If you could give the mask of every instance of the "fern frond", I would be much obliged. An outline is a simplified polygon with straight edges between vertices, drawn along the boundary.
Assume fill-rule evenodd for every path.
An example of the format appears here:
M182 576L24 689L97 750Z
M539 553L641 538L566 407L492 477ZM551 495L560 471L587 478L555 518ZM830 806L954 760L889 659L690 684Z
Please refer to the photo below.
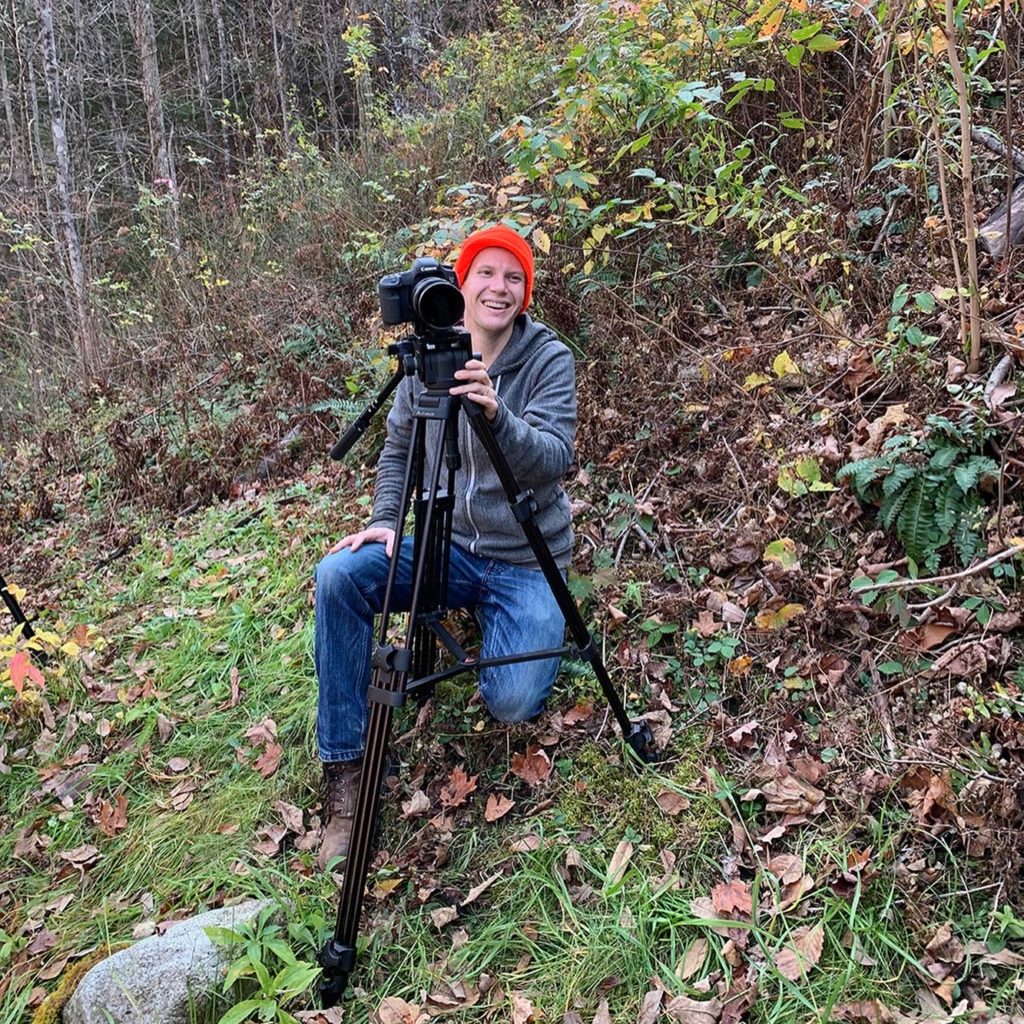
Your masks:
M904 464L900 464L893 467L892 470L884 480L882 487L883 495L891 496L907 482L916 475L917 471L915 468Z
M933 469L948 469L963 453L963 449L958 447L944 446L935 451L929 462L929 467Z
M884 458L873 457L849 463L840 468L836 474L836 480L840 481L849 479L854 490L862 500L866 498L868 489L878 478L891 469L891 460Z
M891 529L907 501L913 493L913 480L919 480L918 474L914 474L908 484L892 494L884 498L880 508L879 519L884 528Z
M896 530L909 556L919 564L926 563L930 545L930 525L933 518L928 514L927 489L923 476L917 475L907 486L904 492L905 498L896 519Z
M947 477L937 491L935 507L935 519L947 541L952 535L963 514L966 504L966 498L958 483L954 477Z
M983 456L973 455L964 465L957 467L954 473L958 484L965 493L974 488L982 477L989 475L997 475L1000 467L991 459Z
M327 412L341 419L348 420L357 417L363 409L363 405L350 399L338 397L320 400L309 405L306 411L312 413Z
M968 566L980 552L983 546L983 539L978 529L981 517L981 501L975 496L970 496L962 508L960 516L954 528L952 539L959 558L963 566Z

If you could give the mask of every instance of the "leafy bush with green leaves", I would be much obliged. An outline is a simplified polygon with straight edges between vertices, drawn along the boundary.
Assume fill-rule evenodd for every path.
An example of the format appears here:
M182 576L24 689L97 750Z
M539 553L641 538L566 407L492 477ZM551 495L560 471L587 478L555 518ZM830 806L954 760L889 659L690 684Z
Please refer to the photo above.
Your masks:
M961 562L967 566L985 543L980 528L986 501L980 490L984 481L999 474L999 464L980 452L988 432L982 419L967 411L956 422L938 415L928 417L922 436L899 434L885 441L880 455L851 462L840 469L836 480L848 480L861 501L879 505L879 522L888 530L894 531L917 568L933 571L938 567L943 551L952 543Z
M262 909L254 921L241 924L236 928L208 927L204 930L214 943L239 953L228 967L223 986L225 993L230 993L237 983L245 986L243 994L247 996L234 1004L219 1020L219 1024L240 1024L255 1017L261 1021L275 1021L279 1024L298 1024L297 1018L286 1010L286 1006L307 991L319 974L319 967L296 957L284 935L282 927L271 920L277 907L270 905ZM310 937L307 933L294 936L308 946ZM289 932L302 931L301 926L289 927Z

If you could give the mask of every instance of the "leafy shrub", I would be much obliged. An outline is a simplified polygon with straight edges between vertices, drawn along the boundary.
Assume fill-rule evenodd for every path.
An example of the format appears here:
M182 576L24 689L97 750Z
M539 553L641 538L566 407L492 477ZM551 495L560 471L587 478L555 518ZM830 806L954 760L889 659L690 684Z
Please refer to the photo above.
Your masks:
M935 571L943 551L952 543L963 565L969 565L983 545L980 524L986 503L980 489L983 481L998 474L999 465L980 451L986 435L984 425L967 412L956 423L943 416L929 416L923 436L903 434L887 439L879 456L857 460L840 468L836 480L849 480L860 501L879 505L879 520L885 529L894 531L916 566Z

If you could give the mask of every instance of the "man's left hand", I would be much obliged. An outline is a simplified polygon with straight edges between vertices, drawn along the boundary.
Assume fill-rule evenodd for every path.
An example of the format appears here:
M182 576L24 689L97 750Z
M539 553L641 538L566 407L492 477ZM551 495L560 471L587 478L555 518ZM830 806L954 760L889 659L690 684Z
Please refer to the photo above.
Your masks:
M498 411L498 402L496 393L484 363L480 360L470 359L463 368L454 372L455 379L467 382L451 388L449 393L454 396L461 395L482 406L488 421L493 421Z

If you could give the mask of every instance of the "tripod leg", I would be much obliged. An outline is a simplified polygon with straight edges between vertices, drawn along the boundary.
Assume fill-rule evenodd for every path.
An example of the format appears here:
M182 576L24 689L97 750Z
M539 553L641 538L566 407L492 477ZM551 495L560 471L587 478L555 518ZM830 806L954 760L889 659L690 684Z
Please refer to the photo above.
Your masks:
M481 408L467 401L463 406L472 428L485 449L504 489L514 516L519 523L560 609L579 652L592 667L610 707L618 723L625 743L642 761L653 762L657 757L650 728L646 722L630 720L565 581L535 520L532 492L521 490Z
M319 993L324 1007L334 1006L342 997L355 962L358 932L367 872L370 864L379 813L393 710L405 701L405 685L415 658L418 610L421 600L433 605L437 598L431 592L432 581L425 579L429 536L420 534L422 523L417 515L408 624L404 648L386 643L401 545L401 528L405 510L409 505L414 485L422 485L425 443L426 420L417 418L414 422L391 561L380 625L379 642L373 656L373 669L367 697L370 707L360 783L357 795L354 822L334 932L320 951L319 959L323 972ZM433 465L434 469L421 514L429 525L435 518L444 434L442 430Z
M8 584L0 574L0 596L14 620L16 625L22 625L22 634L26 639L30 639L35 635L30 623L21 608L14 594L8 588Z

